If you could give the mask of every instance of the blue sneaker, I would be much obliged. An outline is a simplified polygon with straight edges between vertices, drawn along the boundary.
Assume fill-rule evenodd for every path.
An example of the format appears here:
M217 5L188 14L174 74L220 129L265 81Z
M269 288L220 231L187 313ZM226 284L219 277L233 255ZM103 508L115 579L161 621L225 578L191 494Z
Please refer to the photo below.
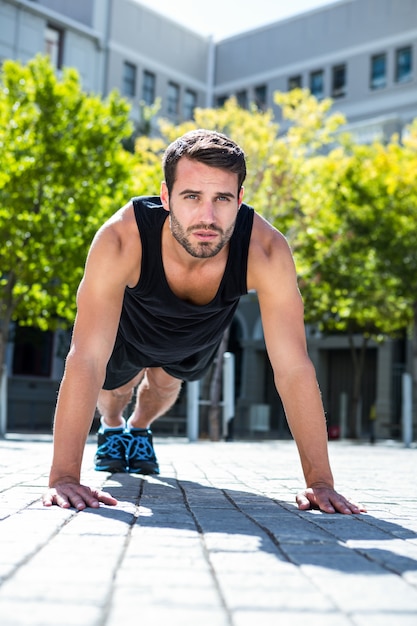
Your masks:
M131 428L127 434L131 433L127 451L127 471L131 473L150 474L159 474L160 470L153 446L152 431L149 429Z
M96 471L105 471L113 473L127 473L126 453L129 443L129 439L123 427L115 428L105 428L101 427L98 431L98 447L94 458Z

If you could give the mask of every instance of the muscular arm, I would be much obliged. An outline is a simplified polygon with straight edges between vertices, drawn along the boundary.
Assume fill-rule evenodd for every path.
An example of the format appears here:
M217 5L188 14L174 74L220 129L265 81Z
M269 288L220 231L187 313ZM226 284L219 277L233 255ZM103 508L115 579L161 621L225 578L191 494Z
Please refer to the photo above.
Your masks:
M86 506L98 506L99 500L113 505L115 500L106 494L93 491L79 484L82 459L85 443L92 421L99 392L103 385L107 363L112 351L119 321L125 287L132 278L132 256L129 252L129 238L124 235L126 228L122 219L107 225L99 231L93 243L88 256L84 275L77 294L77 313L72 340L58 397L54 421L54 451L49 483L50 489L44 497L44 505L75 506L80 509Z
M307 489L297 497L298 506L303 509L314 506L326 512L357 513L361 510L335 491L328 454L325 416L314 367L308 355L305 336L303 303L298 289L293 259L285 238L257 216L249 259L248 287L256 289L260 305L265 341L274 374L275 385L283 403L288 423L298 449Z

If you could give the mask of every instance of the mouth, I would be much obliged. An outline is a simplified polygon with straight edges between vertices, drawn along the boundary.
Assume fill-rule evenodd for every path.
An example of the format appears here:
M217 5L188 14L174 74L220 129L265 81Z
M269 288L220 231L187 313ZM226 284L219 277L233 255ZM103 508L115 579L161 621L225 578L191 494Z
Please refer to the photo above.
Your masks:
M215 231L208 231L204 230L206 231L195 231L193 232L193 236L197 238L200 241L211 241L217 238L218 238L218 233Z
M206 241L204 242L212 241L218 238L220 233L219 234L218 230L206 228L198 228L192 231L192 235L199 241Z

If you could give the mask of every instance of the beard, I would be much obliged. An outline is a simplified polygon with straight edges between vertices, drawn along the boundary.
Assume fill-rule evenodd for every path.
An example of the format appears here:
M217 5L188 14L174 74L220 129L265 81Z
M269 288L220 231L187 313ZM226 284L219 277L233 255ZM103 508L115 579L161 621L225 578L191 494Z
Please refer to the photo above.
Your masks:
M171 232L176 241L192 256L196 258L208 258L216 256L227 244L232 236L235 224L233 223L228 229L224 230L213 224L198 224L186 229L185 229L177 219L170 203L170 226ZM191 238L193 231L200 231L204 230L215 231L221 237L214 242L207 241L192 243Z

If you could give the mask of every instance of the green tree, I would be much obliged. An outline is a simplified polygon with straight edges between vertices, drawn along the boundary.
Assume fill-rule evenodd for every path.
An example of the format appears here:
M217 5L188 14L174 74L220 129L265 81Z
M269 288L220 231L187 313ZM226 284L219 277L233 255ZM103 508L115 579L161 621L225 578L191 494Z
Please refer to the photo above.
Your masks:
M417 310L417 254L415 244L415 226L417 219L417 191L415 181L415 174L417 163L417 121L405 133L403 143L395 136L386 144L376 143L371 146L355 146L351 162L344 180L344 197L348 212L349 226L354 235L356 246L362 244L372 258L372 269L375 288L363 303L364 314L370 314L379 330L386 336L395 336L399 330L414 328L413 350L414 354L414 387L417 392L417 372L416 363L417 347L416 334ZM361 267L362 281L366 286L367 265Z
M353 368L353 394L350 413L350 435L358 436L356 415L360 400L366 346L370 338L380 340L402 333L414 316L414 330L417 322L417 300L416 295L417 257L414 243L417 204L415 178L417 159L417 121L411 126L402 143L394 136L388 144L356 145L348 134L341 132L342 116L331 113L331 100L318 103L307 91L295 90L287 94L275 94L275 102L282 107L283 117L290 125L284 139L284 154L287 171L280 167L280 175L285 184L285 203L277 202L274 223L286 233L294 250L305 307L307 322L315 323L323 332L346 332L350 342ZM417 393L417 335L414 331L414 380ZM363 338L359 349L354 341L355 333Z
M316 325L324 332L342 332L348 335L351 350L353 369L353 395L350 407L349 436L360 436L356 429L356 415L360 401L365 352L369 338L380 340L388 336L394 336L406 326L410 319L410 310L400 293L401 281L386 265L386 256L382 231L391 200L385 188L385 174L378 165L380 146L353 146L349 153L341 148L335 149L328 155L307 160L304 165L304 177L299 199L301 208L296 235L293 244L305 306L307 321ZM357 347L354 340L356 333L362 337L361 347Z
M97 228L125 199L129 182L129 156L121 147L122 140L130 135L129 105L114 92L105 100L83 92L77 71L66 68L58 79L48 59L38 56L25 65L15 61L4 61L0 76L0 242L1 256L0 279L0 366L4 364L5 349L11 320L45 329L53 328L62 322L72 324L75 311L75 292L81 277L87 249Z
M416 414L417 390L417 248L415 242L415 238L417 218L417 186L416 182L417 160L417 119L408 127L401 143L393 140L381 156L378 168L385 164L386 173L385 182L387 193L391 200L385 239L385 246L381 245L381 260L383 267L387 265L385 259L388 251L391 261L388 268L397 279L399 287L398 294L399 300L406 303L409 317L413 320L410 327L412 334L412 365L414 400L414 414Z

